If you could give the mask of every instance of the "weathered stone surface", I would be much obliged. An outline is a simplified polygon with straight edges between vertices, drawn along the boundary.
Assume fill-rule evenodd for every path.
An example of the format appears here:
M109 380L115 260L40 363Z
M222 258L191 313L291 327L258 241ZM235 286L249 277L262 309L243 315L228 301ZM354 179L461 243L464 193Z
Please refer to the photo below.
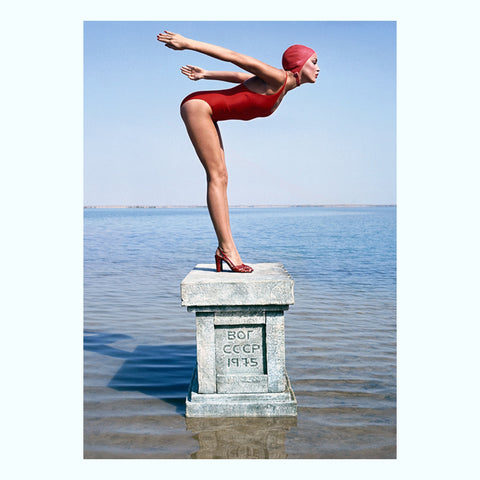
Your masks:
M283 392L286 387L285 354L285 343L284 320L283 312L268 312L266 315L266 345L268 372L268 392Z
M265 325L238 325L234 323L233 325L223 325L215 327L216 373L226 375L237 375L242 374L249 375L260 374L262 375L266 373L266 364L264 340L265 338Z
M266 324L265 311L243 310L238 311L230 312L215 312L214 325L233 325L256 324Z
M197 345L197 358L199 393L216 393L215 346L214 315L201 313L196 315Z
M197 365L186 404L186 417L248 416L257 417L296 416L296 401L285 370L285 349L284 312L293 301L293 280L281 264L257 264L253 274L234 274L230 272L217 273L212 265L197 265L181 283L182 304L196 313L197 338Z
M294 295L293 290L294 282L281 263L264 263L252 265L254 272L247 274L235 273L230 271L216 272L213 264L198 264L185 278L181 283L181 291L182 305L186 306L237 305L290 305L294 303Z
M197 372L195 371L186 401L186 417L288 417L297 415L297 402L287 376L286 377L286 390L281 393L261 393L197 394Z
M268 392L268 379L267 375L260 374L256 375L252 374L242 375L243 374L227 375L217 374L217 393L221 394L226 393L259 393Z

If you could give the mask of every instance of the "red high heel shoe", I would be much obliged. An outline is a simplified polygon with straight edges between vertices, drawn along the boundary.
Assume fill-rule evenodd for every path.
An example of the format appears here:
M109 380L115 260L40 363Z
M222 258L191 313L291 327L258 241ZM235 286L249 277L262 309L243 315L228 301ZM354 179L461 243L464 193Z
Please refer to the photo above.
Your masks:
M218 247L219 254L215 254L216 267L216 271L220 273L223 269L222 261L226 262L232 271L238 273L249 273L253 272L253 268L247 265L243 264L238 265L234 265L229 258L228 258L220 247Z

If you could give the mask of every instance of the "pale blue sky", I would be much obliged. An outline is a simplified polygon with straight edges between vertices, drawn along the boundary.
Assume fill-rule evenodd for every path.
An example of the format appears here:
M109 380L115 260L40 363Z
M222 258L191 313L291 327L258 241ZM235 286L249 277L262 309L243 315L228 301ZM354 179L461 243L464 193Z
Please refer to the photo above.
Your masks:
M217 70L239 70L235 66L192 51L172 51L156 40L156 33L165 29L244 53L280 67L282 53L290 44L299 43L314 47L319 57L320 74L316 84L306 84L288 94L274 115L265 119L220 122L230 179L229 188L229 204L396 204L396 22L84 22L85 40L85 205L205 205L205 181L203 169L195 154L179 115L179 103L190 91L232 87L228 83L205 80L193 82L179 72L181 65L190 64Z
M396 22L144 22L84 22L84 33L85 205L205 205L205 177L179 115L179 105L183 97L195 90L229 88L233 84L204 80L193 82L179 72L181 65L192 64L215 70L239 70L234 66L191 51L172 51L156 40L156 34L165 29L253 56L280 68L282 52L290 45L296 43L306 44L317 51L321 71L316 84L307 84L288 93L276 113L265 119L220 122L230 177L229 198L231 205L276 204L396 204Z

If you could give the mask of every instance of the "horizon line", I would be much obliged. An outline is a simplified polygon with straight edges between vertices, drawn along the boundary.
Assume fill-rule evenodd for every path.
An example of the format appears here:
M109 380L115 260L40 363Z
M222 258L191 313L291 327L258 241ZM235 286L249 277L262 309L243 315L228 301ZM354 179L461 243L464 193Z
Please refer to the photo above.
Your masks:
M274 204L270 205L246 205L239 204L241 205L232 205L228 208L286 208L309 207L323 207L321 208L336 207L350 208L361 207L396 207L396 204L292 204L278 205ZM207 208L207 205L84 205L83 209L109 208L124 209L133 208L156 209L181 208Z

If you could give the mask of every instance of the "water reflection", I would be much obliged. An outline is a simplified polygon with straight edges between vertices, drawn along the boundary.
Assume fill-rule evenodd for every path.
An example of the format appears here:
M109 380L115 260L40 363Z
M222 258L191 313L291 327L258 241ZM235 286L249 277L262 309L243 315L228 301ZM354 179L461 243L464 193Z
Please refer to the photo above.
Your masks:
M199 442L199 450L191 454L191 458L198 459L284 459L288 457L285 448L286 433L293 427L297 427L297 417L279 417L277 418L186 418L186 428L194 433L193 437Z

